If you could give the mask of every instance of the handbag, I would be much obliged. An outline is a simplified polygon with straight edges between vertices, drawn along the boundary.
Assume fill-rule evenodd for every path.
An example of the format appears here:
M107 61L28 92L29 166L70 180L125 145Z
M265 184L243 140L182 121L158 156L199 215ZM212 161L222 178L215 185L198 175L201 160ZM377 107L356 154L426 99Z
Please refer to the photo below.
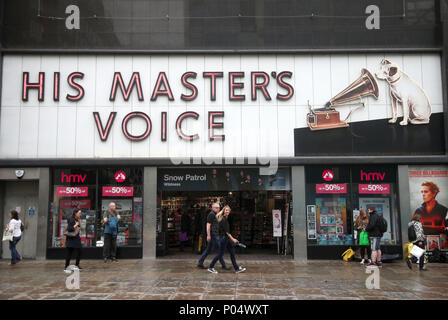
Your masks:
M70 232L68 230L68 226L66 226L64 230L64 235L70 237L74 237L78 236L80 232L80 228L76 228L74 231Z
M7 229L6 229L3 234L2 242L3 241L13 241L13 232L11 232Z
M371 244L370 243L369 239L368 234L367 232L363 230L363 231L360 232L359 241L359 245L363 246L367 246Z
M349 260L353 257L355 253L352 249L353 248L349 248L349 249L345 251L342 255L344 261L348 261Z
M423 254L425 251L425 250L421 248L416 245L414 245L411 250L410 252L411 254L412 255L418 258L420 258Z

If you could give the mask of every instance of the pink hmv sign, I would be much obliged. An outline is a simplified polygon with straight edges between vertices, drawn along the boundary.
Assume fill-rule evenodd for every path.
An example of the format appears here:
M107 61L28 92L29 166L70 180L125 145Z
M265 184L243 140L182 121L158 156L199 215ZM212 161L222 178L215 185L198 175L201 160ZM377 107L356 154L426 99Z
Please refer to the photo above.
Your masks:
M316 193L319 194L336 194L340 193L343 194L347 193L347 185L345 184L316 184Z
M88 195L88 187L57 187L56 192L58 197L87 197Z
M120 187L106 186L102 188L102 196L110 196L125 197L129 197L133 196L134 187Z

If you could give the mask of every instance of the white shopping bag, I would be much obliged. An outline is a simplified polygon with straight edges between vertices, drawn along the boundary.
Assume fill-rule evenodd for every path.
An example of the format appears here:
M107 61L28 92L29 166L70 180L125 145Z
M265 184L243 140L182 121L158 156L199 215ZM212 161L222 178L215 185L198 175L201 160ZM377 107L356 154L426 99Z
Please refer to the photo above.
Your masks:
M13 241L13 232L11 232L7 229L6 229L3 234L2 242L3 241Z
M416 245L414 245L411 250L410 253L414 256L418 258L420 258L423 254L425 250L421 248Z

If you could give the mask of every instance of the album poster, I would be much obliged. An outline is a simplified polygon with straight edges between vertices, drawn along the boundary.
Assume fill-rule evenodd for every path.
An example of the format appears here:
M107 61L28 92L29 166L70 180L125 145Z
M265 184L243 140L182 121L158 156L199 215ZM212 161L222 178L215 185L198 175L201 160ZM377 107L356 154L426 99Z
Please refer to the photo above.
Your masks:
M445 234L441 234L440 237L440 250L445 251L447 251L448 249L448 242L447 235Z
M440 236L430 235L426 236L425 235L426 243L426 250L428 251L432 251L436 249L440 250Z
M409 166L409 176L410 202L412 214L416 212L421 214L423 228L425 235L439 235L445 233L446 222L448 210L447 211L448 201L448 166Z

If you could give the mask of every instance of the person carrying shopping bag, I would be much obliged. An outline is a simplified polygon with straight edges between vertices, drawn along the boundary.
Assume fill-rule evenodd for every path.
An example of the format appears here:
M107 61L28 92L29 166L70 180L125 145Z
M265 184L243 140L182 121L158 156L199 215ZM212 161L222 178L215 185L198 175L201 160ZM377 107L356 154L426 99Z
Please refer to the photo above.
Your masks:
M372 261L370 259L371 255L370 244L368 233L366 230L369 221L369 217L365 209L361 209L360 214L355 222L355 228L358 232L358 242L360 250L361 260L360 264L364 264L367 259L368 264Z
M11 252L11 262L7 265L12 266L16 266L16 263L22 261L22 258L16 248L17 243L20 241L24 228L22 223L18 216L18 212L15 210L10 211L10 222L6 226L6 230L7 228L11 234L12 232L12 240L9 241L9 248Z
M413 216L411 221L408 225L408 234L409 240L414 244L412 245L417 246L423 250L425 249L425 241L423 228L421 222L421 215L416 212ZM425 259L424 252L418 259L419 269L421 271L427 271L424 265ZM412 269L412 258L406 258L406 262L409 268Z

